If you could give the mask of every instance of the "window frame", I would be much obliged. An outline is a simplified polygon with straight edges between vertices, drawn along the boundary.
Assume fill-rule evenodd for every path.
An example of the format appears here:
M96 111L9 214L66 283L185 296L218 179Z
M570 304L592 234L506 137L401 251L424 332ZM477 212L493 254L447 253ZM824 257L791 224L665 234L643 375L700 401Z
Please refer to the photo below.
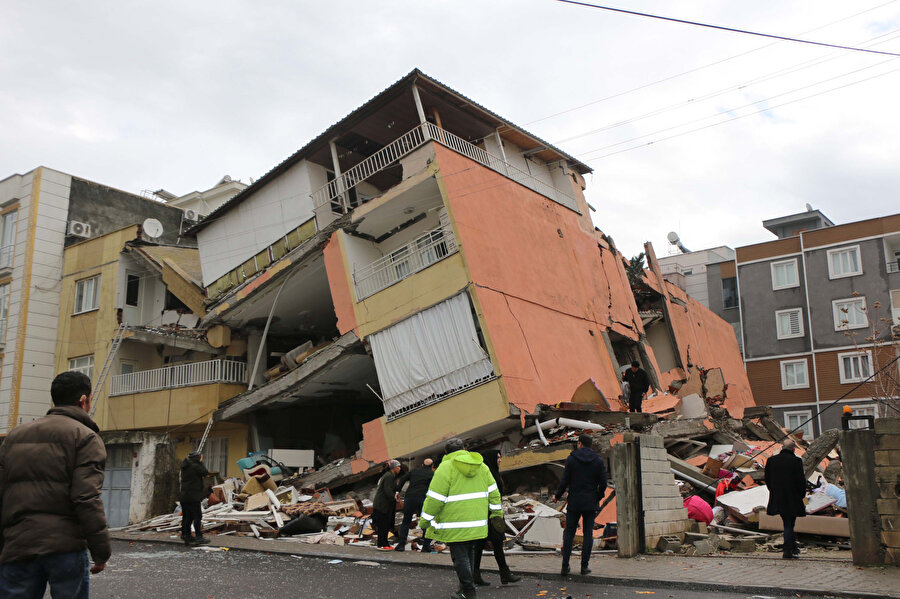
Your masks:
M9 307L11 296L11 280L7 280L0 284L0 343L5 343L6 333L8 324L9 312Z
M832 300L832 312L834 323L834 330L838 331L860 329L868 328L870 323L868 317L866 296L854 297ZM843 314L838 308L838 304L862 302L862 307L861 312L866 320L864 324L851 325L849 321L845 327L841 321Z
M785 428L789 431L795 430L795 427L791 426L789 419L792 416L799 416L805 423L804 427L809 427L809 430L799 429L797 430L803 430L804 435L803 436L804 439L814 439L813 414L811 409L806 409L804 410L795 410L785 411L783 414ZM807 432L809 433L807 438Z
M810 387L808 360L804 359L795 359L793 360L786 360L780 361L780 367L782 390L804 389ZM803 368L805 383L801 385L797 384L791 385L787 384L786 369L786 365L803 364Z
M740 303L738 293L737 281L737 277L735 276L733 277L726 277L721 279L722 290L723 308L725 310L738 308ZM734 281L734 305L727 305L726 300L725 285L726 281Z
M18 222L18 207L17 207L0 214L0 268L12 268L14 260L14 252ZM8 219L12 219L9 233L10 238L7 240L6 232Z
M841 384L855 384L863 381L871 375L873 371L873 367L872 354L871 350L862 350L858 351L842 352L837 354L838 362L838 369L840 381ZM868 375L863 377L855 378L857 377L847 378L844 375L843 361L845 357L865 357L868 362Z
M791 259L775 261L770 263L770 269L772 284L772 291L795 288L800 287L799 266L797 258L791 258ZM794 266L794 270L796 282L785 285L778 286L776 276L776 266L783 265L792 263Z
M829 279L830 280L862 275L863 273L860 245L856 245L848 246L844 246L827 250L826 253L826 260L828 269ZM857 257L858 271L845 273L835 274L832 259L834 255L845 252L849 252L855 250Z
M68 361L69 371L75 371L84 373L93 381L93 370L95 365L93 353L86 355L69 358ZM85 366L77 366L77 361L86 359L90 360L89 368L90 372L85 372Z
M793 308L778 310L775 311L776 328L776 337L778 340L782 340L798 338L802 338L805 334L805 329L803 319L803 310L802 306L797 308ZM795 334L782 335L779 326L779 316L782 314L791 313L794 312L798 312L799 332Z
M859 414L857 410L872 410L872 417L878 417L878 405L873 403L871 404L864 404L860 405L846 404L852 408L854 416L861 415L867 415L865 414ZM864 428L865 422L861 420L850 420L848 423L848 428L852 430Z
M81 314L97 310L99 309L100 293L101 274L97 274L92 276L77 280L75 284L75 295L73 309L73 315ZM84 308L84 300L85 296L82 291L82 305L78 306L79 292L79 286L84 285L89 281L94 281L93 286L93 302L96 304L88 308Z

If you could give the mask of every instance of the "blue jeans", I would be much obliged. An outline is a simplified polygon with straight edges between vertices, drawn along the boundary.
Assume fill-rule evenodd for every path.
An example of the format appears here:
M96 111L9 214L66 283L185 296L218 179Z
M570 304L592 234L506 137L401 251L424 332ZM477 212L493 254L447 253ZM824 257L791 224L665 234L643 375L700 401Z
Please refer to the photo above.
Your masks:
M27 560L0 564L0 597L7 599L42 599L49 583L52 599L89 599L89 560L87 550L49 555Z
M474 581L474 571L475 547L476 541L457 542L452 542L446 543L449 547L453 564L457 574L460 585L460 590L464 593L474 593L476 589Z

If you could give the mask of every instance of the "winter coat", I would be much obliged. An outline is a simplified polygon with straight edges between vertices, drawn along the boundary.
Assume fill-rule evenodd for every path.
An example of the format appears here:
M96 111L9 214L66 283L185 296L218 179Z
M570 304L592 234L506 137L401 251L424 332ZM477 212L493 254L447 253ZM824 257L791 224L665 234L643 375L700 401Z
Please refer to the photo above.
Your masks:
M421 466L400 477L397 483L397 490L401 490L403 486L408 480L409 484L405 494L405 498L410 499L424 499L430 484L434 476L434 470L429 466Z
M0 562L7 563L54 554L89 550L94 563L106 563L111 555L110 541L101 494L107 452L98 434L99 429L86 412L78 406L58 406L50 409L45 417L13 429L0 447L0 535Z
M580 447L573 451L566 460L564 473L555 497L561 497L568 488L568 511L599 511L599 501L605 493L607 486L607 472L603 459L594 451L585 447Z
M180 477L181 487L181 494L180 499L182 503L187 502L199 502L205 497L204 478L208 475L208 471L198 456L193 456L189 455L181 464L181 473Z
M806 489L806 480L801 459L790 450L786 449L768 459L765 468L765 482L769 492L769 501L767 507L767 515L773 515L792 516L801 517L806 515L804 500Z
M376 511L387 513L392 513L396 508L396 500L395 496L396 490L396 477L392 470L388 470L379 480L375 496L373 502L373 506Z
M650 382L646 371L640 368L636 371L634 371L630 368L628 368L623 375L623 380L629 384L629 397L634 398L639 398L650 389Z
M502 516L501 497L496 483L488 468L483 462L482 456L476 453L462 450L445 455L437 470L429 488L419 521L421 527L426 529L426 537L442 542L461 542L486 538L489 517Z

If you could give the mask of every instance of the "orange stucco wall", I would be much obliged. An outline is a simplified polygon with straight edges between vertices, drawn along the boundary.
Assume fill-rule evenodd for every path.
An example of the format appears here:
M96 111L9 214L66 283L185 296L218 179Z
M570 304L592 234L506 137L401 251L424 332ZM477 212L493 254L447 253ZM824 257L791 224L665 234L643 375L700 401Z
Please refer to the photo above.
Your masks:
M620 392L614 365L600 333L607 328L637 340L641 327L637 309L621 262L594 230L588 215L580 215L452 151L437 146L436 155L450 211L477 296L511 403L530 413L538 403L551 404L569 400L577 387L592 376L607 399L614 399Z
M337 319L337 328L342 335L357 328L355 313L353 308L354 298L351 291L339 238L340 232L336 231L331 236L324 248L323 252L327 276Z

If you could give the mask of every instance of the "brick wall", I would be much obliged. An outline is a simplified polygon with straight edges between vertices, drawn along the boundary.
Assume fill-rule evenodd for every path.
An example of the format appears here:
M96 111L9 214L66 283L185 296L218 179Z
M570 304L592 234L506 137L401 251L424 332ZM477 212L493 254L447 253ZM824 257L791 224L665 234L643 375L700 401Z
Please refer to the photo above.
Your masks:
M640 451L641 492L643 506L645 543L648 550L655 548L661 535L681 535L688 530L690 523L668 461L668 456L661 436L649 435L639 435Z
M879 492L876 502L882 529L882 542L885 547L885 559L888 564L900 565L900 418L881 418L875 420L875 477Z

